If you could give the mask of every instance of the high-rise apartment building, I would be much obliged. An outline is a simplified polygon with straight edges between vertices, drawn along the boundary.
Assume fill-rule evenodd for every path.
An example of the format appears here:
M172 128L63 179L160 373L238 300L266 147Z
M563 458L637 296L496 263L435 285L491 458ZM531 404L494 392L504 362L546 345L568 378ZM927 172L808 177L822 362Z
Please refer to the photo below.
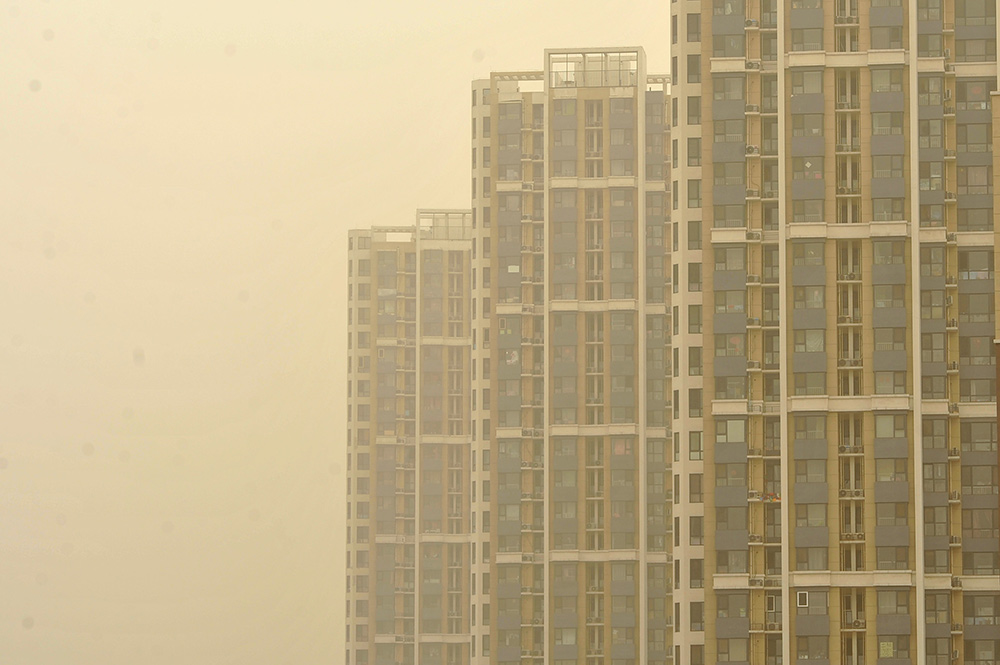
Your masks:
M541 71L496 73L472 85L472 210L468 213L431 212L418 215L418 226L355 231L350 234L350 333L347 662L353 665L504 663L577 665L664 665L671 659L669 426L670 408L667 213L666 77L647 75L642 48L547 50Z
M470 629L470 544L475 525L470 509L470 353L471 213L466 210L419 210L415 225L350 231L349 238L349 337L347 455L347 591L346 662L358 665L394 663L468 663Z
M1000 662L996 390L996 290L998 117L996 0L703 0L671 1L672 224L674 665L812 663L844 665L983 664Z
M666 214L666 77L647 75L642 48L547 50L542 71L497 73L473 84L473 146L474 291L473 320L473 447L481 461L472 485L481 488L472 505L485 532L475 563L472 662L507 664L665 664L670 656L668 461L667 449L669 409Z

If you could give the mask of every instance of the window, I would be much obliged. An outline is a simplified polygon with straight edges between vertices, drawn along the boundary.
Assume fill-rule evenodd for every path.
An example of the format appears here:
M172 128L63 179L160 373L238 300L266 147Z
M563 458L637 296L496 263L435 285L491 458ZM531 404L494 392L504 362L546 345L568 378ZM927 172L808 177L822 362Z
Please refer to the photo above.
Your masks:
M944 225L944 210L943 205L937 204L932 205L920 205L919 210L920 227L939 227ZM959 210L959 218L960 230L965 230L961 228L962 210Z
M697 125L701 124L701 97L697 96L692 96L687 98L687 125Z
M946 357L945 346L945 333L923 333L921 336L921 355L922 361L926 363L945 362Z
M903 128L903 114L900 112L877 112L872 114L872 129L873 135L901 135Z
M992 166L983 166L959 166L957 170L957 193L961 195L965 194L974 195L992 194Z
M941 148L943 144L942 133L943 121L939 119L937 120L920 120L918 124L919 143L919 147L924 148Z
M959 305L958 309L959 313L959 322L992 322L994 315L994 303L992 294L959 294Z
M691 179L687 180L688 190L687 208L700 208L702 204L701 193L701 179Z
M908 523L907 513L908 509L908 504L904 503L897 503L888 502L884 503L876 503L876 526L906 526Z
M804 395L820 395L826 393L826 372L796 372L794 375L794 394L799 396Z
M799 242L792 245L792 261L793 265L802 266L808 265L813 266L822 266L824 263L824 244L821 242Z
M717 573L747 573L747 551L745 550L721 550L716 552Z
M794 114L792 117L792 136L823 136L823 114Z
M823 32L822 28L818 28L796 29L794 27L791 31L791 51L819 51L823 49Z
M995 353L995 347L993 343L992 336L964 336L959 338L960 359L961 365L976 365L981 366L985 365L992 366L996 364Z
M738 35L713 35L713 57L736 57L743 58L745 55L745 37L742 33ZM739 11L742 13L742 6Z
M749 601L747 592L723 593L721 592L716 595L717 605L717 616L720 618L746 618L748 614Z
M794 309L822 309L825 305L825 295L823 286L801 286L797 287L793 287L793 305Z
M940 319L944 319L944 304L945 302L943 290L928 290L921 292L921 318L927 320Z
M692 545L704 545L704 518L700 516L691 516L689 519L689 543Z
M826 547L797 547L795 554L795 560L796 570L828 570L828 552Z
M826 469L826 460L795 460L795 482L827 482Z
M876 480L882 482L902 482L907 480L908 473L907 468L907 460L902 458L890 459L883 458L875 460Z
M715 205L713 209L714 218L713 223L713 228L738 228L746 226L746 220L745 216L746 208L744 205Z
M686 15L687 27L687 42L701 42L701 31L700 14L694 13L690 13Z
M877 285L873 286L873 299L875 308L900 308L904 307L905 290L905 285L895 284L888 285Z
M823 72L819 70L815 71L793 71L791 77L792 88L791 95L808 94L821 94L823 91Z
M903 155L877 155L873 157L873 178L903 178Z
M701 55L688 55L686 64L687 66L687 83L700 83L701 79Z
M715 268L716 271L740 271L745 270L746 251L744 247L740 246L738 247L719 247L714 250Z
M721 419L716 421L716 444L729 443L744 443L746 440L746 422L741 419Z
M796 440L822 440L826 438L826 420L825 416L796 416L794 420L795 424L794 436Z
M826 331L823 329L801 329L793 331L794 347L794 351L801 353L825 352L825 335Z
M944 275L944 266L945 256L944 247L936 246L938 247L922 247L920 251L920 268L921 276L930 276L939 277Z
M885 658L906 659L910 658L909 645L910 639L908 635L879 635L878 638L880 656Z
M694 473L689 475L689 501L692 503L703 503L703 474L699 473Z
M871 50L894 49L903 49L902 36L902 28L897 26L895 27L871 27Z
M688 166L701 166L701 138L693 137L687 139L687 162Z
M827 509L826 504L795 504L795 525L798 527L825 527L827 524Z
M875 429L875 434L876 438L905 438L907 435L906 415L895 415L879 414L874 417Z
M718 101L723 100L728 100L732 101L745 99L745 77L741 76L736 77L732 76L717 76L713 78L713 99Z
M957 101L956 106L957 110L988 110L990 106L989 96L992 86L981 80L975 80L971 81L960 81L956 83L956 95Z
M744 185L745 167L744 163L728 162L718 162L713 165L714 185Z
M692 334L700 334L702 331L702 305L688 305L688 332Z
M959 271L958 276L960 280L992 280L994 275L993 270L994 252L990 249L983 249L981 250L968 250L959 252Z
M923 191L936 191L943 189L943 166L942 162L922 162L919 163L919 188Z
M796 637L796 656L797 660L821 659L829 659L829 637L825 635L817 635L815 636L800 636Z
M902 92L903 73L903 69L874 69L871 71L872 81L872 92Z
M715 311L717 314L722 313L743 313L745 310L745 302L746 290L733 290L731 291L716 291L715 296Z
M960 39L955 41L956 60L959 62L973 62L996 61L996 38L987 38L985 39Z
M691 431L689 434L689 460L697 461L703 459L703 433L699 431Z
M979 208L975 209L963 208L958 209L958 231L987 231L993 229L992 211L987 208Z
M715 525L718 530L742 530L747 528L747 507L716 507L716 523Z
M699 292L702 290L701 271L701 263L688 263L688 292Z
M824 201L820 199L812 200L797 200L792 202L792 219L793 223L815 223L822 222L823 218L823 205Z
M732 463L728 464L716 464L716 486L734 486L745 487L747 484L747 465L744 463Z
M942 57L942 52L943 38L941 34L920 34L918 37L918 57Z

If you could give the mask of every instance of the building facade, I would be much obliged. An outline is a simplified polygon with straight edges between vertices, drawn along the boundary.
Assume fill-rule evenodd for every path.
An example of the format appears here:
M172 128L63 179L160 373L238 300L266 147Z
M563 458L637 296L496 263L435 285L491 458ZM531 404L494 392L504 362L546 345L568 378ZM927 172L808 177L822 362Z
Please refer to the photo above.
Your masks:
M472 84L472 209L425 213L414 227L351 233L351 339L348 664L703 665L723 662L770 665L808 659L821 665L988 664L1000 661L1000 517L998 488L995 248L1000 240L995 1L880 0L873 2L678 0L671 3L671 91L666 76L649 76L642 48L548 50L538 71L497 72Z
M471 441L469 412L471 345L470 291L471 269L471 213L466 210L421 210L414 225L350 231L349 238L349 336L347 452L347 591L346 662L361 665L377 663L467 663L470 637L470 571L473 527L469 495Z
M482 460L473 484L481 489L474 502L484 536L474 568L472 661L477 663L576 664L663 664L670 658L669 461L667 456L669 392L666 161L666 77L647 75L642 48L547 50L541 71L497 73L473 84L473 182L474 247L473 364L473 448Z
M994 276L997 239L996 4L993 0L881 0L867 4L840 0L674 0L671 10L672 238L674 590L675 665L733 662L773 665L798 660L846 665L913 663L994 663L1000 661L995 337L997 300Z

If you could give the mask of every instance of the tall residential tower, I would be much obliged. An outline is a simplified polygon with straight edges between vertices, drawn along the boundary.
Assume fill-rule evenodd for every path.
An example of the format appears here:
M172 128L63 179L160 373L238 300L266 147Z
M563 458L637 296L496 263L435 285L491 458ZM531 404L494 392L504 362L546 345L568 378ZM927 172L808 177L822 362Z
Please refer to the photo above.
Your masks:
M415 225L352 231L349 236L349 334L347 456L347 663L358 665L405 663L468 663L469 653L470 554L475 523L470 512L470 339L471 215L469 211L419 210Z
M473 84L473 325L473 449L480 462L472 484L481 488L472 505L486 534L473 567L473 662L507 664L663 665L670 658L669 481L669 345L666 225L666 77L647 75L642 48L547 50L542 71L497 73Z
M672 166L673 405L675 665L730 662L772 665L800 660L845 665L914 663L983 665L1000 661L1000 563L998 559L997 449L995 352L997 295L995 272L998 123L995 0L703 0L674 0L670 3Z

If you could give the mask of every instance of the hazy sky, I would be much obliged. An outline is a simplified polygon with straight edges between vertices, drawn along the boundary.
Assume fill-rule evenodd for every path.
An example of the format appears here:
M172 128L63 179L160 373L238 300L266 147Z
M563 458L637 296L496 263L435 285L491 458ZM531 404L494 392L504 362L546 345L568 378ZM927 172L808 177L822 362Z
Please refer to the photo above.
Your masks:
M661 2L491 1L346 3L334 1L240 2L201 0L0 0L0 660L6 664L340 663L343 658L344 375L345 233L352 226L410 223L416 208L469 206L469 81L496 70L540 69L544 47L644 45L652 72L667 72L668 4Z

